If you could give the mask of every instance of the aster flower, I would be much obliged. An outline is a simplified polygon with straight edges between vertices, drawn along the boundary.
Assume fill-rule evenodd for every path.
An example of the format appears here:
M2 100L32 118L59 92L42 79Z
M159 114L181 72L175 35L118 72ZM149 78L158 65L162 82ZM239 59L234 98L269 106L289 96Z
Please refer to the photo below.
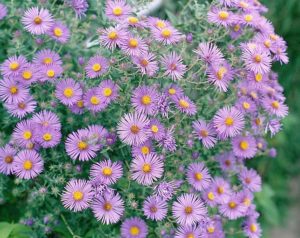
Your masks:
M38 71L34 65L30 63L28 63L23 67L21 68L18 75L15 80L21 84L24 85L30 85L38 80Z
M24 26L25 29L32 34L36 35L40 35L46 33L52 26L54 22L53 17L49 12L47 9L40 8L36 7L32 7L32 8L26 10L23 17L22 17L21 21Z
M163 163L159 157L154 153L149 153L151 154L139 156L133 159L131 166L131 175L132 179L143 185L150 185L158 179L162 177L164 171L163 167Z
M133 217L125 219L121 226L121 236L125 238L146 238L148 233L148 229L146 223L141 219L137 217Z
M129 35L126 36L126 38L122 39L120 46L121 50L126 54L132 56L137 56L145 54L148 50L148 47L144 40L138 36L134 36L129 34Z
M201 238L202 236L202 232L200 227L195 225L190 225L192 226L180 226L176 231L175 238Z
M236 39L242 35L243 33L244 26L238 23L230 27L231 31L230 32L230 36L232 39Z
M149 24L151 28L154 28L163 29L163 28L171 26L171 23L169 21L160 19L161 18L153 17L148 17L147 19L147 23Z
M208 68L208 81L217 87L220 91L227 92L230 81L233 80L234 73L230 65L224 61L224 63L218 65L214 64Z
M213 181L212 180L211 188L215 196L215 202L217 202L219 204L223 204L227 202L232 192L229 182L228 182L224 179L220 177L215 177Z
M263 106L266 111L272 115L275 115L281 118L287 116L288 112L288 107L282 102L278 100L267 97L262 99L263 103Z
M149 140L145 142L140 145L136 146L132 146L132 153L133 157L139 157L137 156L147 155L151 153L155 153L154 148L153 148L151 140Z
M3 4L0 3L0 21L1 19L2 21L3 17L4 19L7 14L7 7Z
M244 204L240 202L237 195L236 194L232 194L228 201L221 205L219 209L220 213L226 217L231 220L234 220L243 216L244 216L247 209L247 208Z
M34 112L35 109L37 104L35 100L34 100L32 96L27 96L29 97L24 100L17 103L5 103L4 106L12 116L16 117L20 119L33 112Z
M171 26L167 26L163 28L153 28L152 31L153 36L155 40L164 44L165 45L170 45L178 43L182 38L181 34L178 30Z
M216 156L216 160L219 162L220 166L223 171L232 171L236 169L236 162L237 164L236 158L233 152L231 151L229 152L225 152Z
M105 144L106 137L108 134L108 132L103 126L99 125L91 125L86 129L88 130L90 134L90 138L91 142L92 142L100 146L100 150Z
M40 129L49 127L54 129L60 131L61 127L61 125L60 121L58 117L55 113L52 112L47 110L44 110L36 114L32 117L32 122Z
M168 117L168 113L170 109L170 102L166 94L165 93L161 93L159 97L158 104L158 109L159 113L163 116L161 117Z
M100 45L104 46L105 48L112 49L116 48L116 47L121 45L122 40L123 40L127 37L128 33L122 26L118 25L117 26L99 30L99 39Z
M109 185L116 183L118 179L122 177L123 173L122 166L119 162L113 162L110 160L106 160L102 161L92 165L90 172L90 176L92 180L96 180L101 182L102 183Z
M216 196L216 192L215 192L213 187L212 186L203 192L202 193L202 198L208 206L213 207L215 207L217 205Z
M175 151L177 146L176 141L174 135L174 128L173 126L170 128L166 129L163 137L159 142L159 146L164 148L165 150L173 152Z
M52 148L59 144L62 136L60 131L54 129L50 127L46 128L42 128L44 129L37 131L36 140L43 148Z
M93 193L91 184L88 183L88 181L79 179L78 180L74 179L68 182L61 197L62 202L65 208L75 212L81 211L89 207L93 197Z
M80 100L82 98L83 92L80 84L75 81L71 78L66 78L68 79L62 80L57 82L56 87L56 92L55 90L56 97L60 100L62 104L69 106L73 105L74 104Z
M142 74L143 75L148 75L149 77L153 77L156 73L158 70L158 62L155 60L156 58L154 54L148 52L141 55L132 57L133 63L135 64Z
M193 122L193 132L196 137L203 143L204 147L209 148L207 149L214 147L214 146L216 143L217 142L215 129L213 127L212 123L206 123L206 122L202 120L198 120Z
M227 27L233 23L236 19L236 17L233 12L229 11L225 9L221 9L214 7L212 7L208 13L207 17L208 21L209 22L213 23L219 26L222 26Z
M232 139L232 146L235 156L242 158L247 158L249 159L254 157L257 151L256 141L254 137L250 135L248 136L237 136Z
M132 16L127 17L124 23L122 20L122 25L127 28L128 27L144 28L147 27L147 23L144 19L140 19L136 16L130 15Z
M39 67L42 66L48 66L55 65L62 66L62 62L60 56L55 52L49 49L45 49L38 51L34 57L33 62L33 63Z
M163 182L165 181L161 182L157 185L154 187L154 191L155 195L156 195L162 198L162 199L167 201L171 199L175 193L177 188L181 185L175 182L177 181Z
M40 82L53 81L60 76L63 72L63 67L59 65L53 64L52 65L44 66L42 66L38 67L39 72L38 77L38 79Z
M266 125L265 130L266 134L269 130L271 134L271 136L273 136L279 132L281 130L282 126L282 125L279 120L275 119L272 120L270 120Z
M245 122L243 114L235 108L233 107L224 107L220 109L219 109L215 115L213 119L213 123L216 130L216 131L221 138L224 138L233 137L239 134L240 134L244 127Z
M79 100L74 104L69 107L71 111L75 114L79 114L77 115L83 114L84 110L84 102L82 97L80 100Z
M19 75L20 73L28 63L26 58L25 57L21 55L19 56L13 55L15 56L11 56L2 63L0 68L1 72L2 75L6 77L15 77Z
M181 112L186 114L190 116L193 115L195 115L197 112L197 108L195 104L186 96L184 95L185 96L177 97L174 100L176 106Z
M157 109L158 99L159 95L156 89L152 86L139 86L133 91L131 100L132 104L136 111L140 113L144 113L150 115L154 115L157 113Z
M242 60L244 61L246 69L247 69L254 72L255 73L267 73L270 71L271 65L271 58L269 52L258 46L248 46L242 48Z
M149 129L149 125L150 121L149 120L144 114L134 113L130 113L124 115L118 125L117 129L118 135L123 142L129 145L139 145L145 142L149 139L150 134Z
M118 85L111 80L105 80L100 83L99 88L101 90L103 98L105 98L107 102L108 103L109 103L117 99L118 95Z
M8 144L3 147L0 147L0 173L7 175L9 175L13 173L14 165L13 163L15 159L15 156L17 152L13 147Z
M107 17L111 20L117 21L120 22L130 16L130 15L132 11L131 7L128 4L127 5L125 0L108 0L106 4L105 13Z
M223 63L225 59L219 48L214 44L210 42L203 42L199 44L198 48L194 51L198 56L201 60L208 64L213 64L211 63L218 64Z
M184 96L184 92L182 88L175 84L173 84L169 85L165 90L165 92L171 99L175 100L177 98Z
M197 191L202 191L206 189L210 186L211 181L211 177L208 170L205 166L204 163L191 163L188 168L187 171L187 180L191 186L192 185Z
M246 236L250 238L260 238L262 234L262 231L260 225L256 220L252 219L248 219L245 224L243 230Z
M237 16L238 20L237 21L241 24L246 26L250 26L251 27L256 28L256 27L261 19L259 14L254 11L248 11L246 12L241 14Z
M176 201L173 204L172 210L173 212L173 216L179 224L184 226L189 225L187 226L192 225L204 219L207 214L207 211L205 207L203 202L201 201L199 197L194 194L182 194L182 195L178 197Z
M166 217L168 209L168 205L166 201L160 197L158 196L150 196L146 198L143 204L143 210L144 214L147 218L152 220L161 221Z
M27 98L29 97L29 90L26 86L19 84L14 80L9 78L6 78L0 81L0 99L5 102L10 103L18 103L23 101Z
M86 15L87 14L85 14L88 9L89 6L87 0L68 0L68 3L75 13L77 18L80 18Z
M94 214L98 221L100 221L105 224L113 224L118 222L122 216L124 212L124 202L121 197L118 193L112 193L110 194L104 194L104 195L97 198L93 201L91 207Z
M267 83L268 79L267 74L255 73L251 71L250 71L247 76L247 80L249 81L251 86L258 89L262 87Z
M149 125L150 131L150 135L154 140L159 141L164 137L165 129L161 122L160 123L157 119L153 118L155 119L151 119Z
M239 197L239 200L249 209L252 204L254 197L253 193L249 190L247 188L243 190L241 190L241 191L237 193L237 197Z
M243 185L248 189L253 192L260 192L261 190L261 178L254 169L247 170L246 168L242 170L239 175L239 178Z
M16 155L14 160L13 163L14 174L18 177L22 179L30 179L34 178L40 174L43 170L44 164L42 159L38 153L36 151L32 150L22 150Z
M108 102L104 96L103 97L102 92L100 88L99 87L95 87L90 89L85 93L83 98L84 104L85 107L93 112L98 112L102 111L108 106Z
M66 25L59 21L56 21L48 31L47 34L53 39L60 43L64 44L69 41L70 35L70 31Z
M26 148L32 148L34 144L35 140L35 127L32 120L23 120L17 124L13 132L12 137L15 142L20 146Z
M167 76L171 77L173 81L177 80L182 79L186 71L186 67L183 63L183 61L181 57L175 52L171 52L171 53L166 55L162 57L162 61L161 61L163 69L165 69L166 70L164 74L166 76Z
M90 58L85 67L85 70L88 78L95 78L100 76L104 74L108 71L109 67L109 63L107 59L99 55L97 55Z

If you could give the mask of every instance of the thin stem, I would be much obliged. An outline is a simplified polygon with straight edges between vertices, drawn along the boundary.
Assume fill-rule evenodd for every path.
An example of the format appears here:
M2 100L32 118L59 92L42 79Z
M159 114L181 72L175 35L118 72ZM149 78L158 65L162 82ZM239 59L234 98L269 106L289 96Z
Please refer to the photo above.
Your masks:
M60 215L65 225L72 236L74 238L82 238L79 236L74 234L73 230L71 228L67 222L63 214Z

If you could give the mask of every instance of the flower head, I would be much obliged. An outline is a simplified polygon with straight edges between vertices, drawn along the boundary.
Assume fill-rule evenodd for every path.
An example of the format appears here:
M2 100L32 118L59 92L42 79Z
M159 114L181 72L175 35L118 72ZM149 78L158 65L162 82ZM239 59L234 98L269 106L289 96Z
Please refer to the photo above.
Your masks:
M122 223L121 228L121 233L122 237L127 238L146 238L148 233L148 229L146 223L141 219L137 217L130 217L132 218L128 218Z

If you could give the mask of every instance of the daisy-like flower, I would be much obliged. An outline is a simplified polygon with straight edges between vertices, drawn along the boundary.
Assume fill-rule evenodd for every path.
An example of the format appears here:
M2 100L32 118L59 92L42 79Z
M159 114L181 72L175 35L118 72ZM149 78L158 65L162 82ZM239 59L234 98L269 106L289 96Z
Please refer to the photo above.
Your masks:
M150 196L146 198L143 205L143 211L145 216L149 219L157 221L161 221L166 217L168 209L168 205L166 201L160 197L158 196Z
M238 196L240 201L249 209L252 204L254 197L253 193L249 190L247 188L243 190L241 190L241 191L237 193L237 197Z
M60 121L58 117L55 113L52 112L47 110L44 110L36 114L32 117L32 122L39 128L37 129L47 128L49 127L54 129L60 131L61 127L61 125Z
M5 107L11 115L20 119L33 112L34 112L35 109L37 104L35 100L34 100L32 96L28 96L24 101L21 101L17 103L5 103L4 105Z
M230 198L223 204L219 207L219 209L220 213L224 215L226 217L231 220L234 220L243 216L244 216L247 209L247 208L244 204L240 202L237 195L236 194L232 194Z
M169 85L165 90L165 92L171 99L175 100L177 98L184 96L184 92L182 88L175 84L173 84Z
M125 39L128 34L128 32L122 26L118 25L117 26L99 30L99 41L102 46L109 49L113 49L120 45L123 39Z
M147 23L149 24L151 28L156 28L163 29L163 28L171 26L171 23L169 21L160 19L161 18L153 17L148 17L147 19Z
M132 153L133 157L139 157L137 156L147 155L151 153L155 153L151 140L149 140L145 142L138 146L132 146Z
M7 14L7 7L3 4L0 3L0 21L1 19L2 21L3 17L4 19Z
M96 180L102 183L109 185L116 183L118 179L122 177L123 173L122 166L119 162L113 162L110 160L105 160L103 161L102 161L92 165L90 172L90 176L92 180Z
M204 147L209 148L207 149L214 147L217 141L216 137L216 133L212 123L207 123L203 120L198 120L193 122L193 132L196 137L203 143Z
M91 184L88 181L79 179L79 180L74 179L70 181L69 181L65 187L65 189L61 197L62 202L65 208L69 209L72 211L76 212L81 211L89 207L93 197L93 193Z
M18 103L23 101L27 98L29 97L29 89L25 86L18 83L14 80L10 78L6 78L0 81L0 99L5 102L10 103Z
M194 51L198 56L201 60L208 64L213 64L211 63L218 64L223 63L225 60L223 55L219 48L214 44L210 42L203 42L199 44L198 48Z
M154 118L155 119L151 119L149 124L150 134L150 135L154 140L159 141L163 138L165 133L165 129L162 123L158 121L158 120Z
M33 60L33 62L36 66L40 67L41 66L48 66L55 65L62 66L62 62L60 56L55 52L49 49L44 49L42 50L37 52Z
M213 207L215 207L217 204L216 197L216 193L213 188L212 186L206 190L202 193L202 198L208 206Z
M204 204L199 197L194 194L183 194L177 198L177 199L178 200L173 203L172 212L173 210L173 216L180 225L186 226L192 225L204 219L207 214L207 211L204 205Z
M14 160L13 163L14 174L18 177L22 179L30 179L34 178L40 174L43 170L44 164L42 159L38 153L36 151L32 150L22 150L16 155Z
M218 155L217 154L216 159L220 164L220 166L223 171L232 171L236 169L236 165L237 161L235 156L231 150L230 152L226 152Z
M171 128L166 129L163 137L160 141L159 139L159 146L168 151L174 152L175 151L177 146L174 134L174 126L170 127Z
M118 135L123 142L129 145L139 145L145 142L149 139L150 134L149 129L149 125L150 121L144 114L134 113L130 113L124 115L118 125L117 129Z
M127 17L125 21L126 22L121 22L123 26L128 27L144 28L147 27L147 23L144 19L140 19L136 16L132 16L134 15Z
M238 110L244 113L255 113L257 111L257 107L255 103L251 98L246 96L243 96L239 98L236 103L235 106Z
M147 53L148 49L148 47L144 40L138 36L134 36L129 34L121 42L120 47L123 52L128 55L133 56L137 56L142 55Z
M1 65L0 70L1 70L1 74L6 77L15 77L19 75L20 73L28 63L26 58L23 56L22 55L18 56L14 55L5 60Z
M252 219L248 219L245 224L243 230L246 236L250 238L260 238L262 234L262 230L259 223L256 220Z
M9 175L13 173L13 164L15 157L15 156L17 152L14 148L7 144L3 147L0 147L0 173L7 175Z
M153 36L155 40L164 44L165 45L169 45L178 43L182 38L182 36L180 32L178 30L171 26L167 26L163 28L153 28L152 31Z
M111 80L105 80L100 83L99 88L101 90L103 98L105 98L107 102L108 103L109 103L117 99L118 95L118 85Z
M37 69L39 70L38 79L41 82L52 81L52 82L57 78L63 73L63 68L62 66L53 64L54 65L45 66L41 66Z
M233 71L231 67L228 63L224 62L224 63L218 65L214 64L208 68L208 81L217 87L220 91L227 92L228 86L230 81L233 80Z
M86 129L82 129L68 135L65 144L67 154L74 160L78 159L81 161L86 161L96 157L97 155L96 151L97 152L100 148L91 137L91 133Z
M121 236L125 238L146 238L148 233L148 229L146 223L141 219L137 217L133 217L125 219L121 226Z
M286 116L287 116L288 112L288 107L282 102L278 100L267 97L262 99L264 108L269 114L278 116L278 117L282 118Z
M247 170L249 169L243 168L239 175L239 178L243 185L248 189L253 192L260 192L261 190L261 178L255 170L253 169Z
M254 157L257 151L256 141L254 137L250 135L248 136L237 136L232 139L232 146L235 156L246 159L247 158L249 159Z
M48 31L47 33L51 38L60 43L64 44L69 41L70 35L70 31L66 25L59 21L56 21Z
M77 115L83 114L84 110L85 106L84 108L84 102L82 97L80 100L79 100L74 104L69 107L69 109L75 114L79 114Z
M157 185L154 188L154 193L158 196L162 198L162 199L167 201L171 199L175 193L177 188L180 186L180 183L175 182L177 181L164 182L165 181L161 182Z
M139 86L133 91L131 100L132 104L136 111L140 113L144 113L150 115L155 115L157 112L158 108L157 106L159 98L159 95L156 89L152 86Z
M189 226L180 226L176 231L175 238L201 238L202 236L202 232L200 227L195 225L191 225Z
M153 77L156 73L158 70L158 62L155 60L156 58L154 54L147 52L147 53L137 56L133 56L132 59L133 63L135 64L142 74L143 75L148 75L149 77Z
M48 127L38 131L37 133L36 140L43 148L52 148L59 144L62 136L60 131L53 129Z
M260 73L264 74L269 72L271 67L271 61L270 53L262 48L262 47L255 45L257 46L246 45L248 46L243 47L242 50L242 60L244 61L246 69L247 69L254 72L255 73Z
M188 96L182 95L184 96L176 97L174 100L176 106L181 112L186 114L190 116L193 115L195 115L197 112L197 108L194 102L190 101L192 100L187 97Z
M212 7L208 13L207 17L209 22L213 23L217 25L227 27L233 23L236 19L236 17L233 12L229 11L225 9L221 9L214 7Z
M108 71L109 67L109 63L107 59L99 55L97 55L92 57L91 57L87 63L86 67L85 65L85 70L88 78L95 78L100 76L104 74Z
M97 198L93 201L91 207L94 214L98 221L100 221L105 224L113 224L118 222L122 216L124 212L124 202L121 197L118 193L111 193L109 194L104 194L104 195Z
M23 85L30 85L38 80L38 71L34 65L30 63L27 63L26 66L22 67L22 68L19 73L18 77L16 77L16 81Z
M80 18L86 15L87 14L85 14L88 9L89 6L87 0L68 0L68 3L74 11L76 15L77 18Z
M242 13L241 15L237 16L238 20L237 21L241 24L246 26L250 26L251 27L256 28L256 27L261 19L259 14L253 11L252 12L248 11L249 12Z
M32 34L37 35L45 34L52 26L54 24L54 20L52 15L51 15L47 9L42 9L44 8L39 9L38 7L33 7L25 11L24 15L21 20L22 24L23 24L25 29Z
M84 104L85 107L93 112L99 112L103 110L108 106L108 102L104 96L103 97L102 92L100 88L99 87L95 87L90 89L85 93L83 98Z
M241 132L244 128L245 123L243 114L240 111L233 107L225 107L220 109L219 109L213 119L213 123L217 133L219 137L224 138L233 137L241 133Z
M227 202L230 197L232 192L229 182L228 182L224 179L220 177L215 177L213 181L212 180L211 188L214 193L215 197L215 201L219 204L223 204L223 203Z
M111 20L117 21L120 22L130 16L130 15L132 11L131 7L127 4L125 0L108 0L106 4L105 13L107 17Z
M150 185L157 180L162 177L164 171L163 166L163 162L155 153L151 153L147 155L142 155L135 158L133 160L131 164L131 175L132 179L143 185Z
M26 148L32 148L34 144L35 140L35 133L36 135L35 129L35 125L34 125L32 120L23 120L17 124L13 132L12 137L15 142L20 146Z
M211 181L211 177L208 170L205 166L204 163L193 163L191 164L190 164L187 170L187 179L190 185L191 185L198 191L202 191L206 189L210 186Z
M173 81L182 79L185 73L187 68L186 65L183 64L183 61L181 57L175 52L171 52L171 53L166 55L162 57L161 61L163 69L165 69L165 71L164 75L172 78Z
M268 80L267 74L255 73L251 71L250 71L247 76L247 80L249 81L251 86L258 89L264 86L265 84Z
M82 98L83 92L80 84L75 81L71 78L66 78L68 79L62 80L57 82L56 86L56 90L55 92L56 96L60 101L61 103L65 105L70 106L74 104L80 100Z

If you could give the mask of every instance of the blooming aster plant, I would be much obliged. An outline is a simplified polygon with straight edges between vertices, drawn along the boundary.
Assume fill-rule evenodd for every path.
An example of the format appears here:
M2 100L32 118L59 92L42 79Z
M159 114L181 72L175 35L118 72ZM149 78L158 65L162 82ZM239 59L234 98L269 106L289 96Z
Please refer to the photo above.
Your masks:
M263 138L269 134L274 135L281 129L281 121L288 113L282 88L270 65L275 62L287 63L286 43L275 31L271 23L263 16L266 8L256 0L219 0L210 4L197 1L190 3L179 13L175 22L148 16L141 16L138 10L142 1L110 0L105 1L68 0L51 5L42 0L36 5L30 2L1 5L0 27L11 29L11 20L18 26L7 45L7 55L1 64L0 97L3 107L0 112L8 119L4 127L12 132L3 138L6 143L0 148L0 167L1 179L12 191L0 188L1 202L10 203L4 193L9 193L26 203L20 222L32 227L35 233L45 237L114 237L133 238L160 237L195 238L221 238L231 234L235 237L242 233L244 237L259 238L262 233L254 198L255 193L261 191L262 181L260 174L248 165L248 161L260 155L273 154ZM191 15L195 21L186 20ZM7 13L12 19L6 19Z

